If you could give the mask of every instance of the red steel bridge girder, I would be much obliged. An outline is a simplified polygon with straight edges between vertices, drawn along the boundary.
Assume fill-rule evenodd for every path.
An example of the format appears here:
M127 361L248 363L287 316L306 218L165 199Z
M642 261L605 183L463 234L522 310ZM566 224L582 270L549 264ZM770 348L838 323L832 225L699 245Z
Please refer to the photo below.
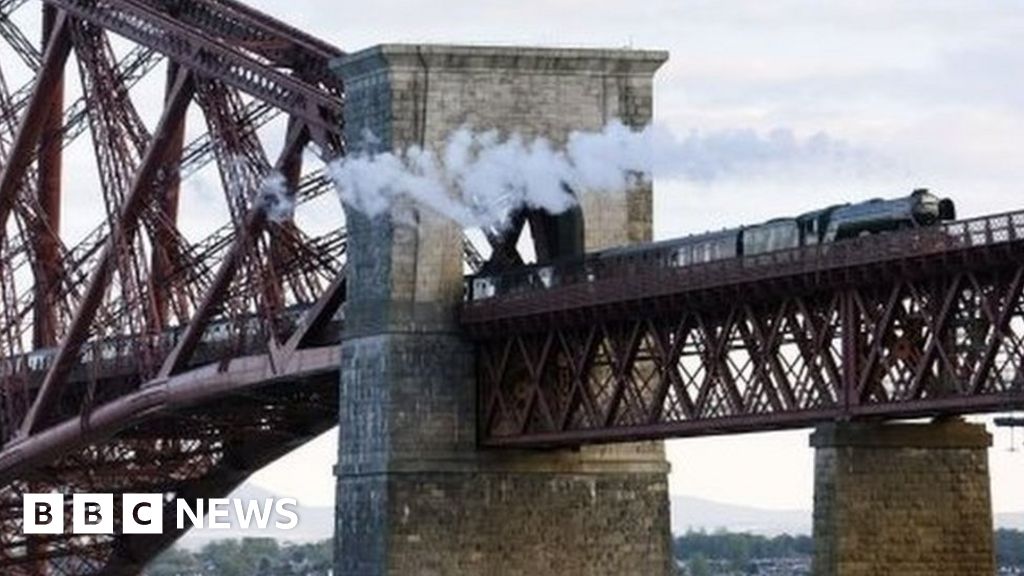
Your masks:
M228 142L217 145L217 157L229 188L229 204L237 211L236 240L207 296L191 295L193 310L178 308L178 319L188 322L188 335L202 334L213 317L224 312L228 286L242 281L235 273L241 259L248 261L247 272L263 251L253 245L264 232L284 237L274 243L278 258L288 256L303 240L298 229L246 225L263 222L262 209L253 199L260 176L272 167L259 164L260 144L252 145L254 126L221 103L232 91L205 89L229 80L261 97L279 77L281 68L292 68L286 89L303 95L283 110L292 120L282 165L298 180L302 147L313 138L327 159L341 154L340 84L327 76L327 63L341 52L234 3L111 3L111 7L134 15L118 19L110 10L97 12L93 2L70 2L56 10L51 2L45 10L47 47L40 52L38 72L23 109L0 175L0 215L5 223L15 209L33 203L28 176L37 151L48 152L40 161L39 187L45 230L60 228L52 205L59 205L58 188L60 164L50 154L55 144L41 140L61 91L64 64L73 53L81 63L90 119L108 203L107 239L94 245L88 287L69 289L70 302L59 302L68 312L63 320L35 310L35 341L60 342L55 359L23 419L16 413L7 414L5 440L14 421L20 421L22 437L60 418L43 418L62 391L83 344L98 332L159 334L167 326L166 305L175 290L194 290L194 279L181 277L199 268L212 269L211 263L194 260L168 245L181 240L169 219L173 208L161 199L179 185L173 162L179 160L184 116L197 84L207 96L200 102L206 114L220 118L214 141L229 141L248 148L232 150ZM151 137L138 122L122 78L112 79L109 47L104 53L103 24L112 17L119 23L115 30L131 38L157 33L161 24L176 30L174 15L189 20L196 50L221 57L171 63L165 116ZM112 326L97 329L98 313L110 296L114 274L119 276L121 298L137 298L122 309L153 310L144 325ZM80 260L54 263L55 253L39 247L30 255L37 278L35 300L52 300L58 292L53 272L63 267L83 272ZM153 243L153 281L142 280L147 268L138 258L137 231L144 226ZM185 367L195 346L175 349L161 374L164 378ZM17 316L4 320L13 346L25 330L13 325L31 315L13 309ZM238 158L251 158L248 181L238 179ZM299 101L317 101L315 119L293 104ZM264 290L282 290L261 273L252 278ZM279 293L274 299L264 294L262 300L273 299L277 309L286 304ZM197 257L217 261L219 254L199 253ZM317 298L302 286L308 306ZM231 62L244 59L247 67L231 69ZM132 141L137 148L137 164L132 167ZM290 258L291 266L303 266L300 259ZM51 287L46 294L39 293L39 285ZM336 267L328 272L330 280L339 272ZM332 265L329 257L314 264ZM8 122L18 117L4 110ZM6 354L16 358L17 346ZM71 280L64 276L61 288ZM295 270L300 277L310 272Z
M181 534L169 529L162 537L23 537L19 495L25 492L164 492L184 499L225 495L248 475L335 424L337 413L337 343L344 297L344 229L315 237L295 223L268 220L263 185L275 170L283 174L297 204L317 197L332 188L323 171L304 170L302 159L310 147L326 162L343 154L342 123L343 87L330 71L329 62L342 54L337 48L231 0L0 0L0 40L9 43L34 76L23 88L8 92L11 60L0 64L0 574L133 574ZM189 239L177 228L178 207L195 199L179 193L184 182L215 161L230 220L207 238ZM61 238L61 197L87 187L101 192L105 218L76 246ZM62 187L62 150L84 133L90 135L99 179ZM165 97L160 123L147 128L132 88L162 61L167 61ZM37 47L16 28L12 10L42 10L44 37ZM265 127L279 116L288 121L278 163L267 162ZM186 144L186 114L201 112L208 132ZM76 67L78 98L65 103L64 77ZM110 41L113 34L135 44L127 52Z
M803 427L830 420L905 418L1001 411L1024 406L1024 212L960 222L935 229L864 238L832 246L679 269L643 265L598 279L566 278L559 286L466 303L463 323L478 340L481 351L479 367L481 442L490 446L541 447ZM529 272L505 280L523 285Z

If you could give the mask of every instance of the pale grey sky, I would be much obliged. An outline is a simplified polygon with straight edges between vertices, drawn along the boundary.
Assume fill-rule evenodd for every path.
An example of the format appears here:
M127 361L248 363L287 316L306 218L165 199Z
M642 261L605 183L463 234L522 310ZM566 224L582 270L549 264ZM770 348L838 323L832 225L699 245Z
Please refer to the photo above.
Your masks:
M419 42L653 48L670 50L672 60L658 73L655 116L678 133L786 129L804 139L820 132L867 154L872 162L851 162L848 166L791 164L702 181L656 182L656 235L661 238L793 213L843 200L902 194L917 186L929 186L956 199L965 215L1024 208L1024 156L1019 152L1024 133L1024 44L1024 4L974 0L854 1L781 0L776 2L703 0L523 0L516 2L453 0L442 2L390 0L348 4L323 0L253 1L255 5L352 51L383 42ZM807 431L670 441L671 491L727 502L773 508L811 508L813 453L807 446ZM301 495L312 504L333 501L334 432L257 475L254 481L283 494ZM996 511L1024 511L1024 454L1006 453L1009 437L1002 431L991 454Z

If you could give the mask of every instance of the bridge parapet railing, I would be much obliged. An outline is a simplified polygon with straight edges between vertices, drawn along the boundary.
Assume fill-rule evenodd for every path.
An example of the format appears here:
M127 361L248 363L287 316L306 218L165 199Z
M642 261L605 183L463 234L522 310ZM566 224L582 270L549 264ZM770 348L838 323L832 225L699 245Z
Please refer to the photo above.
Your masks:
M627 299L631 296L655 296L662 292L710 288L777 277L814 273L1000 245L1024 240L1024 210L939 224L766 253L685 265L673 258L675 243L671 241L658 243L645 250L641 247L614 258L604 259L590 255L581 260L545 265L530 265L499 274L468 276L465 283L464 322L491 316L484 311L500 308L513 314L531 312L531 305L513 311L510 307L520 301L535 300L537 296L556 292L568 299L564 304L582 300L598 291L615 299Z

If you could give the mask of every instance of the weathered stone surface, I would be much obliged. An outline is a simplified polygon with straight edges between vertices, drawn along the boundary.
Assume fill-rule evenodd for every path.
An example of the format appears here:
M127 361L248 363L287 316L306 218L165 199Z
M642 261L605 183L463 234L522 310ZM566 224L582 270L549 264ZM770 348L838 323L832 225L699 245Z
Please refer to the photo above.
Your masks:
M983 426L954 421L931 424L860 425L849 424L822 426L810 438L816 450L815 506L814 513L815 561L814 573L819 576L871 576L885 574L912 576L969 575L990 576L994 573L993 528L987 455L991 440Z
M337 63L335 70L347 80L346 135L352 151L402 149L412 145L437 148L455 128L466 126L476 130L494 129L504 133L514 132L528 138L543 137L556 144L564 144L573 131L598 131L614 119L636 128L648 124L653 116L653 75L669 56L664 52L636 50L599 50L411 45L381 45L348 56ZM650 240L652 232L652 191L646 184L623 196L580 192L593 248L614 244Z
M437 216L404 204L374 219L348 211L350 272L345 335L342 346L341 421L337 492L337 573L344 575L662 575L670 571L667 465L661 444L653 443L537 453L477 450L474 353L454 327L454 310L462 295L461 229ZM436 148L461 125L565 141L572 129L598 129L613 117L638 126L651 117L651 78L667 55L653 52L387 45L352 54L336 64L348 90L347 131L351 150L402 149L412 144ZM651 239L651 192L648 186L620 196L582 195L589 248Z

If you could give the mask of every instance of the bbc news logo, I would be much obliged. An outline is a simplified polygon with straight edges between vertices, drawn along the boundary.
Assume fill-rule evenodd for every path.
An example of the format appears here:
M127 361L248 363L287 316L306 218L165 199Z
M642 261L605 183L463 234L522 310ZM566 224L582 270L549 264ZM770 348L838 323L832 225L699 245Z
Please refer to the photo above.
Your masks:
M258 500L224 499L197 500L192 503L182 499L174 500L177 531L188 528L216 530L241 529L266 529L272 525L275 529L287 531L296 528L299 522L296 499L283 498ZM114 494L73 494L71 498L71 533L77 535L115 535L115 519L117 512ZM164 530L165 496L161 494L123 494L121 498L120 525L117 529L122 534L162 534ZM46 494L24 494L23 499L23 533L27 535L60 535L66 532L65 495L58 493Z

